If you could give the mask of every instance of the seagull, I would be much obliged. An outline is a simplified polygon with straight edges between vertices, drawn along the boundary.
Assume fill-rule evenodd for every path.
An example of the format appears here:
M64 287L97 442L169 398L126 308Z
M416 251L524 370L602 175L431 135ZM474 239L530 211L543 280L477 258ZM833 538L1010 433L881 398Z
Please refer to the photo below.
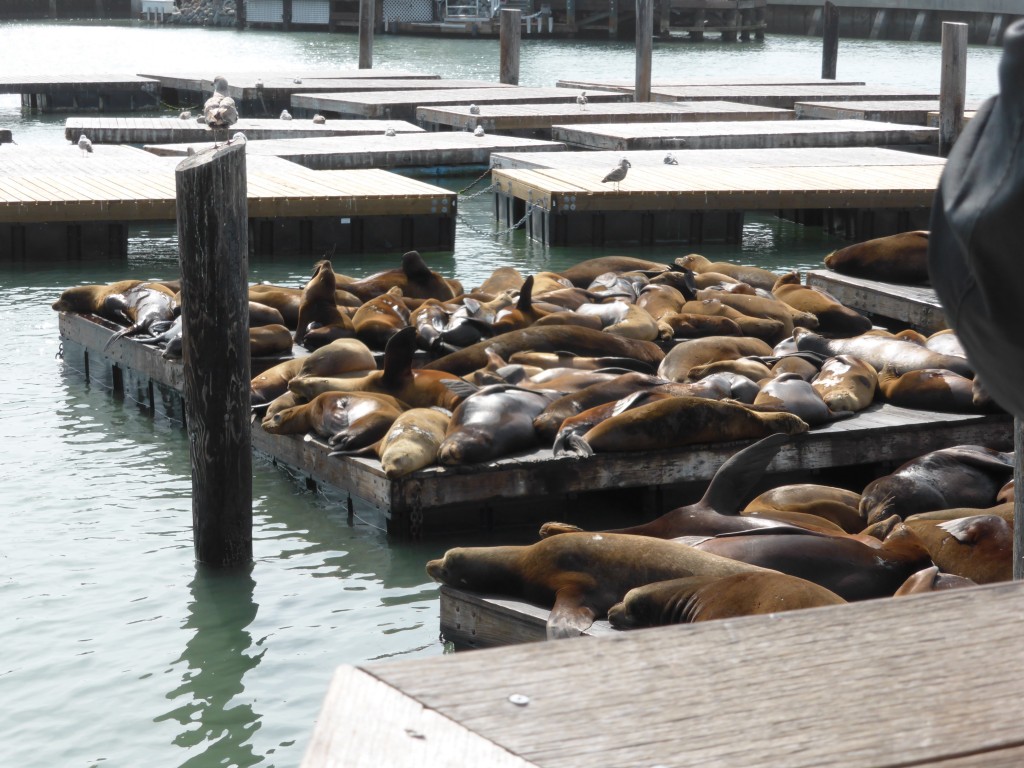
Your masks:
M588 102L587 96L585 91L582 91L576 98L576 103L580 106L581 110L585 109Z
M214 80L214 94L205 102L203 111L206 125L213 129L226 128L238 121L238 112L234 100L227 94L228 82L223 76L217 76Z
M315 114L312 119L314 124L326 124L326 119L324 115L319 114Z
M618 191L620 182L626 177L628 170L631 166L630 162L626 158L622 158L617 167L608 173L602 180L603 183L612 182L615 184L615 190Z
M294 78L293 81L294 84L300 84L302 83L302 79L300 78Z
M479 125L477 125L474 130L473 133L475 137L482 137L485 135L485 131L483 127Z
M280 120L293 120L292 115L285 109L283 109L280 115Z
M396 136L396 132L394 128L389 126L385 130L384 135L390 137Z
M236 132L224 145L241 144L246 144L247 140L246 136L241 132Z
M469 106L469 114L476 115L480 114L480 107L474 103Z
M188 110L184 110L179 115L179 119L184 120L190 120L192 117L192 113Z
M81 151L83 155L88 154L93 152L93 147L92 143L85 134L81 134L78 142L78 146Z
M678 165L678 161L671 152L668 152L665 157L663 162L667 165Z

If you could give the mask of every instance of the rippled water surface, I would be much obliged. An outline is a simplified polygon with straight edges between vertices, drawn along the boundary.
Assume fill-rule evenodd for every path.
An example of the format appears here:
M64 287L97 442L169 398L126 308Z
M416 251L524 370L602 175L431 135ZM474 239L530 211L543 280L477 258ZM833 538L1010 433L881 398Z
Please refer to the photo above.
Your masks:
M177 259L172 225L134 230L127 263L0 264L0 436L4 459L0 516L0 704L5 766L294 765L300 761L333 668L341 663L442 654L436 592L422 566L452 542L393 542L366 521L370 510L358 504L351 523L340 499L314 492L259 458L254 466L254 565L241 573L219 573L195 566L192 550L188 447L180 426L151 416L62 365L55 313L48 308L62 289L74 284L177 276ZM0 74L259 71L267 73L356 66L357 42L353 35L157 28L126 24L0 23ZM601 253L587 249L545 249L515 233L495 237L487 195L462 202L455 254L429 255L431 266L472 286L498 265L511 264L525 271L555 269ZM820 71L820 43L805 38L772 37L760 44L655 44L654 77L685 72L696 78L757 73L815 75ZM497 79L498 43L490 41L383 37L375 42L375 66L436 72L446 77ZM627 43L523 41L521 83L547 86L564 77L632 77L632 49ZM842 40L838 77L882 84L938 88L939 45ZM703 247L706 254L779 268L813 267L837 243L820 232L765 217L748 218L743 246ZM23 113L17 96L0 96L0 128L12 128L19 143L63 143L62 118ZM313 258L253 261L249 279L302 285ZM970 48L968 97L980 99L994 92L997 49ZM338 259L336 268L358 276L392 266L385 256ZM652 258L678 256L678 248L620 250ZM446 178L441 184L459 190L474 179Z

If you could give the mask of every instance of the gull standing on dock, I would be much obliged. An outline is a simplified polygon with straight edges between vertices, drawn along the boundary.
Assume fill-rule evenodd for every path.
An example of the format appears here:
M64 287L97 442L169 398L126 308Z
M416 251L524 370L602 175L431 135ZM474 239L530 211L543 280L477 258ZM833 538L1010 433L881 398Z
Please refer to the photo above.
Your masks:
M212 129L219 129L229 127L238 121L238 112L234 100L228 94L228 82L222 75L214 78L214 92L204 105L205 124Z
M485 131L483 127L478 124L474 129L473 133L475 137L482 137L485 135Z
M321 125L326 123L326 119L324 115L319 114L315 114L312 119L313 124L321 124Z
M293 120L292 115L285 109L283 109L280 115L279 119L284 120Z
M663 162L667 165L678 165L678 161L672 153L668 152L665 157Z
M92 143L85 134L81 134L78 142L78 146L84 156L93 152L93 147Z
M480 107L474 103L469 106L469 113L473 115L480 115Z
M588 102L587 96L585 91L583 91L576 97L576 101L582 111L585 109Z
M603 183L612 182L615 184L615 190L618 191L620 182L626 177L628 170L631 166L630 162L626 158L622 158L617 167L608 173L602 180Z

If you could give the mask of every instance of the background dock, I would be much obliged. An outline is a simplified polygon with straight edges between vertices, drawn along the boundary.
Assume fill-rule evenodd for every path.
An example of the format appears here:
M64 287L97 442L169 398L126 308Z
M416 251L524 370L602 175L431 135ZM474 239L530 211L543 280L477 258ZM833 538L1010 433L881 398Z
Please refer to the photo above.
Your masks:
M947 327L942 308L933 288L926 286L912 286L881 282L842 274L826 269L808 271L806 281L807 285L819 288L831 294L844 305L874 317L899 323L916 329L927 335Z
M160 106L160 82L154 79L135 75L75 75L64 76L24 76L0 78L0 94L20 94L22 108L49 113L56 112L99 112L155 110Z
M768 76L752 75L748 77L737 76L723 77L693 77L686 74L681 75L652 77L651 85L655 88L670 87L716 87L752 85L757 86L802 85L800 86L866 85L863 81L837 79L807 78L788 76ZM576 78L570 79L558 79L555 84L560 87L607 90L620 90L633 94L635 86L635 78L595 79Z
M929 126L928 114L939 110L939 100L910 100L899 101L797 102L794 107L796 115L799 119L854 119L925 126ZM971 104L968 108L973 111L977 105Z
M675 100L679 101L720 100L789 109L793 109L796 102L840 101L853 100L912 100L937 99L939 94L933 91L864 85L844 85L821 86L799 85L740 85L736 86L679 86L651 87L652 100Z

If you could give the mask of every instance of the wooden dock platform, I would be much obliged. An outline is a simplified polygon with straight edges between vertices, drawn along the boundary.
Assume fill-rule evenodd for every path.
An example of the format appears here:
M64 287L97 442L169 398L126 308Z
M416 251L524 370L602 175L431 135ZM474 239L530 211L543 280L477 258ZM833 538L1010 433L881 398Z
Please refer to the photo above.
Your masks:
M903 88L863 85L738 85L734 86L664 86L651 89L651 100L677 101L722 100L788 109L793 109L796 102L842 101L853 100L937 100L939 96L937 92L925 90L910 90Z
M748 210L824 212L824 222L831 231L851 239L865 239L926 227L942 165L761 168L664 166L633 169L620 184L602 183L604 173L581 169L494 170L491 177L496 186L496 216L501 226L509 226L526 216L527 236L552 245L631 243L697 243L713 241L739 242L742 236L743 213Z
M676 76L661 76L652 78L651 83L652 88L681 87L771 86L789 85L813 86L856 85L860 86L865 85L864 81L839 79L807 78L796 76L777 76L765 77L757 75L745 76L703 77L697 78L685 74ZM594 80L584 78L558 79L555 85L562 87L583 89L616 90L633 93L635 88L635 78L613 78Z
M225 141L239 131L249 140L260 140L382 134L388 126L400 133L418 133L424 129L404 121L352 120L335 120L317 124L308 119L281 120L277 118L255 119L241 119L226 130L215 132L194 119L184 120L177 117L131 118L100 117L96 118L68 118L65 122L65 138L75 143L83 133L95 144L164 144Z
M606 150L648 149L726 149L753 148L924 145L937 143L938 129L862 120L750 120L737 122L727 121L692 123L654 123L604 124L554 125L551 130L551 138L579 148Z
M827 291L843 304L873 317L897 322L925 333L930 334L947 327L943 309L932 287L891 284L842 274L826 269L807 271L806 284Z
M319 114L367 119L394 119L412 121L416 119L417 108L430 106L508 103L565 104L576 106L576 99L583 91L575 89L559 88L492 87L476 89L446 89L400 92L363 92L332 94L294 95L291 101L294 114ZM623 102L632 100L628 94L610 91L587 91L587 98L592 102Z
M89 75L16 76L0 78L0 94L21 94L21 107L46 113L63 112L129 112L158 109L160 105L160 82L154 79L136 75L112 75L96 74Z
M741 768L763 764L791 768L933 766L937 768L1008 768L1024 761L1015 704L1024 685L1024 666L1015 648L1017 626L1006 619L1024 612L1024 584L1006 583L928 594L561 641L452 654L426 659L374 662L335 670L302 768L449 765L484 765L505 768L564 768L587 765L646 768L657 765ZM894 663L894 648L924 649L903 663Z
M939 111L939 100L910 100L899 101L797 102L794 107L796 115L799 119L853 119L925 126L929 126L928 117L929 113ZM972 103L971 110L976 108Z
M455 129L479 125L489 132L528 133L549 136L553 124L595 123L702 122L721 120L794 120L794 111L727 102L705 102L596 102L582 109L576 104L479 104L479 114L471 114L468 106L421 107L416 110L416 122L430 130Z
M535 152L562 151L566 147L562 143L487 133L482 138L465 131L408 133L385 136L380 134L312 139L288 139L246 142L247 156L271 156L281 158L314 170L331 170L365 168L396 169L415 169L427 174L437 174L452 171L464 173L468 166L489 167L491 154L496 151ZM213 144L191 144L147 145L145 149L161 156L185 156L189 147L199 150Z

